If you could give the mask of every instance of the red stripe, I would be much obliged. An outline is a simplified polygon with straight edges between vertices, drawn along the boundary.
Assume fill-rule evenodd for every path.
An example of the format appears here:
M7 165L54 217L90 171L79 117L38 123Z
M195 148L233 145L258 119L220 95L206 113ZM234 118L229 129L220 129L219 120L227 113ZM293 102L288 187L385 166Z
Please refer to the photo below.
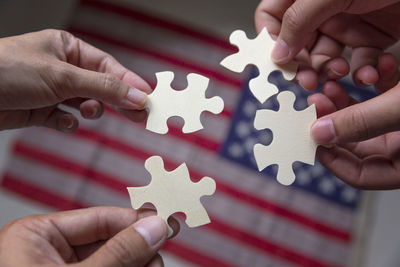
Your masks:
M196 133L186 134L183 133L181 128L179 128L169 124L168 127L169 129L168 134L177 138L181 141L184 141L189 142L194 145L208 150L212 152L216 152L219 151L220 145L221 144L217 141L207 137L205 137ZM123 116L119 113L112 109L106 106L105 109L113 115L120 119L122 119L126 120L130 123L132 123L131 121Z
M81 0L81 5L99 9L103 11L117 14L121 16L130 18L130 19L134 20L164 29L172 31L178 33L187 37L192 38L205 43L225 50L229 52L235 52L238 50L223 39L213 36L209 34L205 34L199 31L193 30L193 27L183 26L184 24L187 25L187 23L177 22L171 22L170 18L168 20L160 18L160 16L155 17L140 11L137 8L133 9L113 4L95 0Z
M118 46L133 52L142 54L157 60L163 61L181 68L190 70L208 77L230 85L234 89L242 90L242 81L234 78L230 76L222 74L221 72L210 69L211 68L207 66L201 66L196 63L192 62L177 55L168 55L164 53L136 44L132 42L128 42L111 38L102 34L89 31L72 27L67 30L76 35L83 36L113 45Z
M4 176L2 183L2 187L12 192L17 193L25 197L29 195L29 199L33 199L38 202L55 208L59 210L63 210L87 208L87 206L73 201L64 196L56 195L51 192L22 180L16 177L6 173ZM177 240L170 239L164 248L165 250L194 264L202 266L231 266L219 260L183 245Z
M187 261L193 262L194 259L198 265L208 267L212 266L215 267L224 267L233 266L231 265L223 262L214 258L212 258L206 254L202 254L200 253L196 250L192 250L187 247L189 246L185 246L171 240L170 241L169 239L163 248L164 250L174 254Z
M106 174L97 172L75 162L70 161L53 154L44 151L21 142L17 142L14 147L14 152L24 157L28 157L31 160L55 167L65 171L76 174L80 177L89 179L102 184L108 187L112 185L111 189L113 189L126 196L126 187L130 185L125 184L118 179L110 176ZM269 241L261 239L239 228L226 224L221 221L211 217L212 224L205 226L224 235L237 240L244 245L252 247L256 249L295 263L301 263L306 266L331 266L295 252L281 245L275 244ZM221 183L217 183L217 188L220 189ZM165 162L166 167L172 163ZM172 169L176 167L175 165Z
M52 193L47 191L42 188L36 186L25 181L22 181L7 173L4 174L1 186L13 192L18 193L24 196L29 196L30 199L56 208L62 210L76 209L83 208L83 205L78 203L73 200L61 195ZM41 177L34 177L39 179Z

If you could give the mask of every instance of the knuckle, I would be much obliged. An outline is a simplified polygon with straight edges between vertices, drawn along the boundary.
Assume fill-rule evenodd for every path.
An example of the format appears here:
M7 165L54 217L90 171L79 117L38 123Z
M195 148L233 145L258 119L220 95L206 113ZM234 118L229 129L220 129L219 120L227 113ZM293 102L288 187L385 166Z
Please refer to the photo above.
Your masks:
M104 75L103 73L103 89L107 92L118 93L116 94L122 93L121 86L120 87L121 82L119 78L118 77L114 75L109 73L105 73Z
M288 30L292 32L296 32L300 27L301 26L300 17L301 12L297 6L293 5L292 6L288 8L286 12L284 13L283 20L284 25L286 26Z
M372 137L372 135L365 111L362 109L353 109L351 113L350 114L348 125L347 124L348 129L353 129L353 135L352 137L359 139L368 139Z
M108 252L114 259L117 262L122 266L132 266L132 263L136 261L140 255L136 255L142 252L142 250L136 242L132 242L132 240L129 240L122 235L116 235L105 244L106 249Z

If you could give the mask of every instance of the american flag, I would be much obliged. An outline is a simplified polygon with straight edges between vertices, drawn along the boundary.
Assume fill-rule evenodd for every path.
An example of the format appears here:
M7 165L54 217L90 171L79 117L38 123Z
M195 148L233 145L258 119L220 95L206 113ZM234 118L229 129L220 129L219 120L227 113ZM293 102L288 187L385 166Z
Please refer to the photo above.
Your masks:
M236 75L218 66L219 62L228 55L237 51L227 42L228 36L219 36L193 29L185 24L141 11L131 5L119 5L112 1L82 0L76 10L68 30L74 34L115 56L121 63L146 79L154 88L156 81L154 73L167 70L176 72L172 88L181 89L187 86L186 75L192 72L211 78L207 97L218 95L225 100L225 109L219 116L204 112L202 119L205 129L192 134L182 134L181 129L183 122L178 119L169 120L169 134L159 135L146 131L143 124L134 124L108 108L101 119L94 121L83 121L75 134L68 135L41 128L31 128L24 130L13 146L12 155L0 186L12 192L61 210L101 205L131 206L126 187L147 185L151 179L144 167L144 161L152 155L163 156L167 170L172 170L185 161L194 182L207 175L216 179L217 189L215 194L202 200L210 216L212 222L206 226L190 229L183 224L181 233L174 239L168 241L162 253L175 261L179 266L345 266L349 260L359 193L336 178L318 164L312 167L295 162L296 183L288 187L280 185L274 177L276 169L273 165L260 174L257 170L252 152L254 143L268 144L272 139L271 131L256 131L253 127L254 112L260 108L277 109L276 99L272 99L261 106L246 87L250 75ZM279 74L273 74L269 79L280 86L280 90L292 90L297 94L296 109L306 108L306 92L295 85L285 82Z

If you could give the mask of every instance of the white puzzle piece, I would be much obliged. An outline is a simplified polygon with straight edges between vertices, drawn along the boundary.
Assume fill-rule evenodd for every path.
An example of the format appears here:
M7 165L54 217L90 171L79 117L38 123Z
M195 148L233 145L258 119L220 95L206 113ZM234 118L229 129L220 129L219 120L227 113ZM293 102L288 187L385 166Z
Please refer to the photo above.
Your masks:
M293 183L295 179L295 175L292 166L295 161L300 161L314 166L314 164L317 145L313 140L310 133L310 128L312 124L316 119L316 112L315 105L310 106L306 109L301 111L296 111L293 106L295 101L295 94L289 91L284 91L277 96L280 107L278 111L269 110L265 109L256 111L254 126L257 130L266 129L271 129L273 136L272 143L268 146L257 144L254 147L254 155L260 172L269 165L278 164L277 180L284 185L289 185Z
M149 112L146 128L151 131L162 134L166 134L168 131L167 120L171 117L178 116L184 119L185 123L182 130L184 134L194 132L203 128L202 124L200 120L200 116L203 111L209 111L215 114L222 112L224 105L222 98L218 97L206 98L205 93L208 85L209 79L200 75L191 73L187 76L188 84L187 89L180 91L178 91L171 88L171 83L174 78L174 73L167 71L156 73L157 81L157 85L154 91L149 95L146 103L146 107Z
M186 214L186 222L189 227L196 227L206 224L210 222L209 216L200 201L200 198L205 195L213 195L216 189L216 183L211 177L203 177L198 183L193 183L190 178L186 164L184 163L174 170L169 172L164 169L164 164L163 159L159 156L152 156L146 160L145 167L152 177L151 181L147 186L141 187L127 187L130 196L132 207L136 210L146 203L151 203L157 208L157 215L167 222L169 216L177 212L182 212ZM168 225L170 237L173 233L171 228Z
M219 64L235 72L242 72L246 66L250 64L255 65L258 69L260 75L252 79L249 83L249 88L258 101L263 103L270 97L279 92L274 84L268 82L268 77L270 73L278 70L282 72L283 77L287 80L293 80L297 72L298 64L292 61L286 65L282 66L275 64L270 57L275 41L270 36L265 27L255 39L248 39L245 32L240 30L237 30L232 33L230 37L230 43L238 47L240 51L227 57Z

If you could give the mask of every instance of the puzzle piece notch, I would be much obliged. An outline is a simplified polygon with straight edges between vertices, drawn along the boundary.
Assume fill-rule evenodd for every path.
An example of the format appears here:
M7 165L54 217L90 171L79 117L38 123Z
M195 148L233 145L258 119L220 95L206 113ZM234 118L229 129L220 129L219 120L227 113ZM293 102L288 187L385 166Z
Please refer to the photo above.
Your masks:
M174 170L169 172L164 169L164 164L163 159L159 156L153 156L145 161L145 167L152 177L151 181L147 186L139 187L127 187L131 200L131 204L134 209L139 209L144 203L151 203L157 208L157 215L166 221L169 231L168 235L170 236L174 233L167 222L169 216L177 212L182 212L186 214L186 224L190 227L195 227L206 224L210 222L209 216L200 201L200 198L205 195L213 195L216 189L216 183L211 177L203 177L198 183L193 183L190 178L188 169L185 163L182 164Z
M280 71L285 79L289 81L294 79L299 65L293 61L285 65L278 65L274 63L270 57L275 42L268 33L266 28L264 28L255 39L248 39L245 32L241 30L237 30L232 33L230 37L230 43L238 47L240 51L231 55L222 60L220 64L225 67L235 72L242 72L246 66L250 64L255 65L258 69L259 75L251 80L249 83L249 88L258 101L263 103L270 97L278 93L278 88L273 84L268 82L268 78L271 72Z
M209 79L201 75L192 73L187 75L188 85L186 90L178 91L171 88L171 84L174 78L174 72L165 71L156 73L157 85L152 94L149 95L146 103L146 107L149 111L146 129L161 134L166 134L168 130L167 122L170 117L177 116L181 117L185 122L181 132L186 133L190 133L204 128L200 120L200 116L203 111L208 111L215 114L221 113L224 107L224 103L222 98L216 96L211 98L205 98L205 92L209 84Z
M254 126L257 130L268 129L272 130L273 138L272 143L267 146L260 144L254 145L254 155L260 172L269 165L278 164L277 180L284 185L289 185L293 183L295 179L295 175L292 166L295 161L300 161L314 166L317 145L312 139L310 131L311 124L316 120L316 113L315 104L301 111L294 110L295 95L289 91L285 91L280 93L277 97L280 106L278 111L263 109L257 111L254 122Z

